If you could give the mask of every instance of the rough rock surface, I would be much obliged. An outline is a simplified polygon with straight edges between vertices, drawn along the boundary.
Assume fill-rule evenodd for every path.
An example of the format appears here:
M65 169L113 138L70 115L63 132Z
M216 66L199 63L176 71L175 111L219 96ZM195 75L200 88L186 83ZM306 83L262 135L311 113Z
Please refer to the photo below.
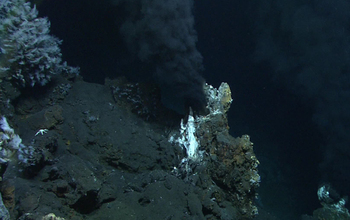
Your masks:
M187 154L182 148L167 141L170 133L179 131L180 117L173 113L163 110L149 117L146 110L140 115L123 106L129 101L115 102L117 98L124 99L124 95L119 97L110 85L98 85L78 80L74 82L64 81L46 88L45 92L34 96L22 96L8 103L15 112L6 115L11 126L20 137L25 145L32 145L35 149L35 160L28 164L20 164L14 157L8 166L1 183L1 191L5 205L9 211L12 219L39 219L51 213L65 219L183 219L251 219L256 215L253 203L256 187L258 186L257 163L249 137L233 138L228 133L227 119L225 114L216 114L200 125L197 132L201 140L201 150L206 151L202 162L194 167L192 175L182 176L173 171ZM161 122L152 119L158 114L163 114ZM39 129L48 129L47 133L37 134ZM2 108L1 112L11 112Z

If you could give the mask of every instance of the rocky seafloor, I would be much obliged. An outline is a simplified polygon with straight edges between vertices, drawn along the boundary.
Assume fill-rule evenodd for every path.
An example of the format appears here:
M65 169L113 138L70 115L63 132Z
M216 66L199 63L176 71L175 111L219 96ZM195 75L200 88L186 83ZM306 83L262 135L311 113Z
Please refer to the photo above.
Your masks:
M15 150L7 162L2 164L2 174L1 191L4 204L12 219L41 219L51 213L58 218L71 219L252 219L258 213L254 201L260 178L257 171L258 162L253 151L253 146L248 135L236 138L230 136L226 113L231 103L230 91L227 84L221 90L206 86L208 95L214 97L214 101L208 101L208 115L194 117L195 132L186 131L191 115L181 116L162 107L156 86L129 83L122 79L106 81L105 85L84 82L82 79L69 80L60 79L44 88L20 91L15 98L8 96L3 83L2 114L7 120L14 133L21 138L23 146L31 146L32 151L25 161L19 159ZM187 135L193 135L199 144L200 158L195 160L190 158L184 144L190 142ZM6 141L1 143L5 150ZM181 118L185 119L180 127Z

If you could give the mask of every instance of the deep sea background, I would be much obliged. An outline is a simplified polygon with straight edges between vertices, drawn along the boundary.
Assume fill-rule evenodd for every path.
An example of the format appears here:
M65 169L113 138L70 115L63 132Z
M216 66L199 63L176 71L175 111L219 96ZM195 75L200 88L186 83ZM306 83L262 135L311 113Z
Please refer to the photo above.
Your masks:
M296 1L292 3L285 1L275 2L271 0L263 2L222 0L218 1L203 0L194 2L193 12L198 39L197 48L203 57L204 70L201 74L208 84L218 87L221 82L228 82L231 88L234 101L229 112L230 134L236 137L248 133L255 145L255 152L261 163L259 170L262 179L258 204L283 219L292 219L303 214L310 214L320 205L316 194L318 187L325 182L332 184L341 195L349 195L348 182L350 175L346 173L349 164L348 136L350 112L348 95L350 80L348 52L350 43L348 39L349 16L349 3L345 1ZM113 78L124 76L133 81L152 81L151 68L134 57L128 49L120 33L120 28L129 14L122 3L114 5L107 1L78 0L74 1L60 0L61 1L45 0L36 3L41 16L47 16L51 22L51 33L63 40L62 49L63 59L73 66L80 66L81 74L86 81L103 84L106 77Z

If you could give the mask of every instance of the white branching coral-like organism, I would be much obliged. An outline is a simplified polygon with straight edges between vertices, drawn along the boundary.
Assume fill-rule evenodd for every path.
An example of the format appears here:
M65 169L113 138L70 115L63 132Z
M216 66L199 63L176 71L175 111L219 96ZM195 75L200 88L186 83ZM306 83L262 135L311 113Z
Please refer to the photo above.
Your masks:
M31 146L26 146L22 144L22 140L19 136L18 134L15 134L14 129L11 128L8 123L6 118L2 116L0 119L0 158L1 160L10 161L12 157L16 154L17 154L18 160L19 162L24 163L28 163L33 155L35 149Z
M0 3L0 79L4 78L13 80L23 87L28 86L33 86L37 84L44 85L50 81L53 74L66 72L75 74L79 74L79 68L68 67L66 62L62 62L62 55L59 46L62 42L57 38L50 35L50 23L47 18L37 18L38 12L35 6L31 7L30 3L23 0L2 0Z

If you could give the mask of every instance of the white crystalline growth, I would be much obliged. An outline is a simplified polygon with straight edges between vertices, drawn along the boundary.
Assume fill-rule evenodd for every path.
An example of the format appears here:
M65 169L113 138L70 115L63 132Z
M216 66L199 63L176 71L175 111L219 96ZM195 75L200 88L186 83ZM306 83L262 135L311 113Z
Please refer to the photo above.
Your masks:
M198 148L199 150L199 144L195 135L196 130L195 121L194 117L191 115L189 115L187 124L184 125L183 120L181 120L181 126L180 133L181 137L178 138L176 142L178 143L186 149L187 154L187 158L192 160L195 161L198 159L199 155Z
M186 150L187 157L186 157L182 159L182 163L187 163L190 161L198 161L202 156L201 152L199 150L200 144L197 137L196 136L196 121L192 114L188 115L188 120L186 124L184 124L183 120L181 120L180 137L179 136L176 140L174 136L169 137L169 142L178 144L181 147Z
M220 87L218 89L213 87L213 86L206 84L204 88L205 92L207 96L207 104L206 108L210 111L210 115L221 114L225 113L227 112L229 108L231 103L232 103L231 92L229 85L226 83L221 83Z
M219 114L225 114L229 109L231 102L232 104L231 91L229 85L226 83L222 83L218 89L214 88L214 87L207 84L203 88L206 95L207 100L207 104L206 108L209 110L209 114L202 116L198 116L195 118L191 110L186 124L185 125L182 119L181 122L180 135L176 140L175 135L169 138L169 142L179 144L179 146L186 150L187 157L183 158L181 162L180 167L184 168L187 173L192 172L191 167L189 162L201 163L203 157L204 151L200 151L200 141L201 137L196 136L197 130L201 124L208 120L211 120L212 116ZM260 181L255 179L252 181Z

